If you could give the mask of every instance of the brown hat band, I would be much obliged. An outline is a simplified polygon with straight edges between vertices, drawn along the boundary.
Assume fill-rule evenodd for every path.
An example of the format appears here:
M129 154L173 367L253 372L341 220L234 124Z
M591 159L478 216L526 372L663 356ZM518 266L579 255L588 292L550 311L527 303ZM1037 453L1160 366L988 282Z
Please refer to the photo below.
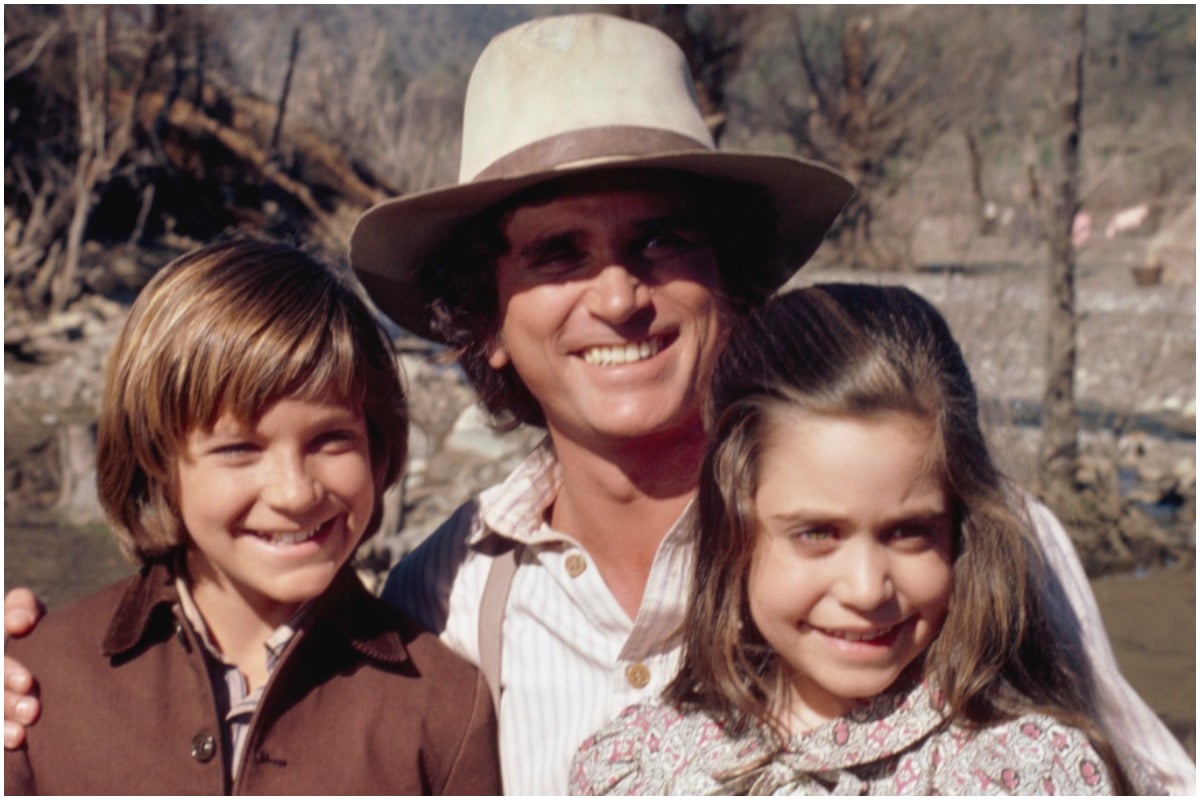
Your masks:
M512 151L493 162L473 178L472 182L521 176L552 169L581 160L614 157L637 157L655 156L682 151L711 150L710 146L684 135L660 129L636 126L602 126L562 133L539 140Z

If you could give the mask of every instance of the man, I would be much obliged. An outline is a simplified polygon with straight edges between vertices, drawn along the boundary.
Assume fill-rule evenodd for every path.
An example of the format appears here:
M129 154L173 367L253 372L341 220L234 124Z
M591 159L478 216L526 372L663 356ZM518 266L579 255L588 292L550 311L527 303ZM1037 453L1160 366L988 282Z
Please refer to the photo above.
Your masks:
M384 203L363 215L351 239L351 261L374 300L399 324L451 346L490 412L502 423L543 425L549 437L508 479L467 504L393 571L383 595L440 634L451 647L482 666L499 698L500 741L506 792L517 794L564 793L570 758L582 739L626 705L657 694L674 672L695 550L687 514L705 444L701 412L707 380L731 319L785 282L810 256L852 191L840 175L792 157L716 152L695 103L684 57L668 38L648 27L602 15L572 15L529 22L494 38L475 66L466 99L460 184ZM1041 508L1036 509L1043 545L1076 609L1062 608L1072 624L1077 614L1102 687L1110 726L1157 772L1143 777L1189 792L1195 775L1184 751L1119 676L1087 584L1061 527ZM6 661L6 690L29 685L26 674ZM16 697L6 691L6 745Z

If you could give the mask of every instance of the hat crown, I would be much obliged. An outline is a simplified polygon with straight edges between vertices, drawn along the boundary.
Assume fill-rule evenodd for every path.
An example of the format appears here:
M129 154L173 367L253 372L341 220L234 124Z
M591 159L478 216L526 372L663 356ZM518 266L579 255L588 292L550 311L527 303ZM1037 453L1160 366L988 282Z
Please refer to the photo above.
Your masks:
M480 57L469 81L463 116L462 156L458 183L385 201L363 214L350 237L350 260L364 287L384 312L413 333L440 340L446 334L433 330L429 295L419 272L465 222L527 189L566 176L613 170L671 170L710 180L759 187L773 203L777 218L775 257L753 267L762 286L780 286L808 259L851 194L849 182L828 168L791 155L718 151L700 111L685 57L669 37L649 26L601 14L574 14L531 21L494 37Z
M700 112L686 59L680 49L668 36L649 26L606 15L586 14L540 18L497 35L480 56L469 82L464 109L460 184L497 175L497 163L537 144L552 162L542 167L553 168L597 158L629 154L630 131L663 134L661 142L683 143L668 149L714 148L713 140ZM573 139L567 147L544 147L561 138ZM605 136L608 131L625 131L625 136Z

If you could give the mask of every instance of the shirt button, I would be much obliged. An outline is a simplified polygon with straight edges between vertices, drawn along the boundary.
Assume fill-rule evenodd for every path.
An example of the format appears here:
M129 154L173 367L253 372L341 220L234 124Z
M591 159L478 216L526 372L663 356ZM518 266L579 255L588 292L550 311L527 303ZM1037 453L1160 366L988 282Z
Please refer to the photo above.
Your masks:
M584 556L577 553L573 553L567 557L565 564L568 574L573 578L577 577L585 571L587 567L587 562Z
M212 735L203 733L199 733L192 738L190 751L191 756L200 763L205 763L211 760L215 754L216 750L216 742Z
M648 685L651 676L649 668L640 662L631 665L627 668L625 673L628 683L633 687L637 689L641 689Z

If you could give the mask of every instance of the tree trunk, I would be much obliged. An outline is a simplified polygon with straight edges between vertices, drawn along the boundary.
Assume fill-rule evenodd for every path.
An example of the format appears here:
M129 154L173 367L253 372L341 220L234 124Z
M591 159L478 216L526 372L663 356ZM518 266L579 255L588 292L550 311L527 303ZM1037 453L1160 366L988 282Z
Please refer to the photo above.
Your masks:
M1046 384L1043 400L1042 422L1043 430L1039 462L1040 483L1046 491L1064 496L1075 492L1078 449L1078 420L1076 412L1074 379L1076 350L1075 257L1071 233L1074 218L1079 209L1078 195L1085 10L1079 5L1067 9L1066 55L1060 109L1060 142L1061 173L1049 235L1052 260L1049 281L1049 312L1046 360Z
M51 312L61 311L78 293L78 267L84 233L91 209L99 162L106 148L107 104L107 10L98 11L93 13L81 12L76 25L76 80L80 133L80 152L73 181L74 211L68 230L63 260L55 270L49 282L50 297L49 308ZM102 84L98 90L93 88L94 79Z

